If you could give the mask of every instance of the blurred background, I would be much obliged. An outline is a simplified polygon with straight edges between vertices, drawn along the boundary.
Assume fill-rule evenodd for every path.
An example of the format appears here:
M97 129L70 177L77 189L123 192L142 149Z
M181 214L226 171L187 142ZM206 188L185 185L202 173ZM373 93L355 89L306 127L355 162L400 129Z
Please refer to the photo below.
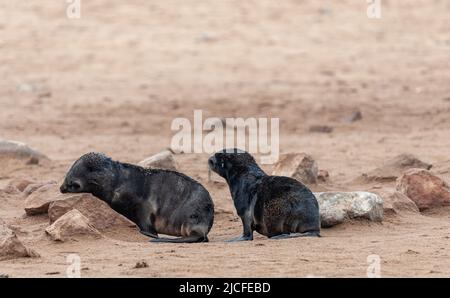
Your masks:
M337 177L354 176L372 163L378 163L386 157L406 152L414 153L432 162L448 159L450 117L450 2L443 0L381 1L381 18L370 18L367 13L370 3L363 0L351 0L328 2L292 0L277 1L265 0L234 1L173 0L161 1L135 0L125 2L108 0L81 1L80 18L69 18L67 12L70 4L65 1L4 1L0 2L0 137L25 142L43 151L54 160L69 161L88 151L102 151L120 159L135 161L168 147L173 133L169 127L174 117L193 117L193 109L202 109L205 117L280 117L281 152L298 151L309 152Z

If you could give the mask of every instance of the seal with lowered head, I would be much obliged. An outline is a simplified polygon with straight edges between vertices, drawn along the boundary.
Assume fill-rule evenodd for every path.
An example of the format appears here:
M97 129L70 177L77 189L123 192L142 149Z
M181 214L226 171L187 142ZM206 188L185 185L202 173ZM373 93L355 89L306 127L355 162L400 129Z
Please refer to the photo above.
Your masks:
M212 227L214 218L214 205L209 193L201 184L183 174L172 171L156 169L147 169L134 165L115 161L101 153L88 153L79 158L70 168L60 189L61 193L90 193L104 201L116 211L136 223L142 234L154 238L151 242L168 242L179 243L208 242L207 235ZM174 236L178 236L181 238L159 238L158 233Z
M227 180L236 210L243 223L243 235L230 241L253 240L253 230L270 238L275 239L304 236L320 236L320 219L318 203L314 195L307 187L297 180L288 177L274 176L267 175L257 164L254 158L246 152L238 149L225 149L212 155L208 160L209 168Z

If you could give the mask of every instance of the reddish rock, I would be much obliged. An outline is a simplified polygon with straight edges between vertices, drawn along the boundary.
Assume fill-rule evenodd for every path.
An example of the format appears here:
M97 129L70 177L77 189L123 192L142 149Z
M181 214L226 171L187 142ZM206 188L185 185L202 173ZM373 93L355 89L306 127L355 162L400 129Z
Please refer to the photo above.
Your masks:
M125 228L135 227L135 224L120 214L115 211L104 202L90 194L69 194L58 197L61 199L51 202L48 211L51 224L71 210L76 209L84 215L97 230L104 230L110 228L114 228L127 227Z
M281 176L291 177L300 181L306 184L316 184L318 175L318 167L316 161L310 156L306 154L302 153L288 153L280 156L279 161L275 164L275 168L272 175Z
M448 184L440 178L434 175L428 171L423 169L410 169L403 174L397 181L396 187L398 191L405 195L416 203L420 211L428 209L433 207L446 206L450 205L450 188Z
M33 192L26 198L25 202L25 206L24 208L27 215L34 215L43 214L47 213L50 203L58 199L61 194L57 185L55 184L48 184L38 188L38 189Z
M82 213L75 209L68 212L61 217L57 220L50 226L46 228L46 232L50 237L52 239L56 241L65 241L82 236L92 238L101 238L100 232L90 223L88 218L86 218Z

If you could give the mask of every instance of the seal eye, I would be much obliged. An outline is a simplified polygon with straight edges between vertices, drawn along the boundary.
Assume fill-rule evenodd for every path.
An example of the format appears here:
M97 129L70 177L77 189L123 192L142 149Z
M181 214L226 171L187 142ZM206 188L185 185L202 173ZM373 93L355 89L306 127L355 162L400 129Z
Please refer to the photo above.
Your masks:
M72 181L69 186L70 186L71 189L76 191L81 189L81 187L80 183L73 181Z

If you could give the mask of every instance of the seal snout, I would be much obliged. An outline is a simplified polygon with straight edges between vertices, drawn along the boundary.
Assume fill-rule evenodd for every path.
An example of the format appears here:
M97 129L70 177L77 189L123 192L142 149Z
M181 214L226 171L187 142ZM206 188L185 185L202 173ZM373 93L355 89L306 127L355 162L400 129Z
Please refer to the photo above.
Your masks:
M215 156L213 156L209 158L208 161L208 165L210 169L214 169L216 164L216 160Z
M67 193L68 190L66 184L67 183L63 183L60 187L60 192L63 193Z
M70 182L65 181L61 186L60 188L60 192L62 193L77 192L81 191L82 187L81 183L78 181L68 181Z

